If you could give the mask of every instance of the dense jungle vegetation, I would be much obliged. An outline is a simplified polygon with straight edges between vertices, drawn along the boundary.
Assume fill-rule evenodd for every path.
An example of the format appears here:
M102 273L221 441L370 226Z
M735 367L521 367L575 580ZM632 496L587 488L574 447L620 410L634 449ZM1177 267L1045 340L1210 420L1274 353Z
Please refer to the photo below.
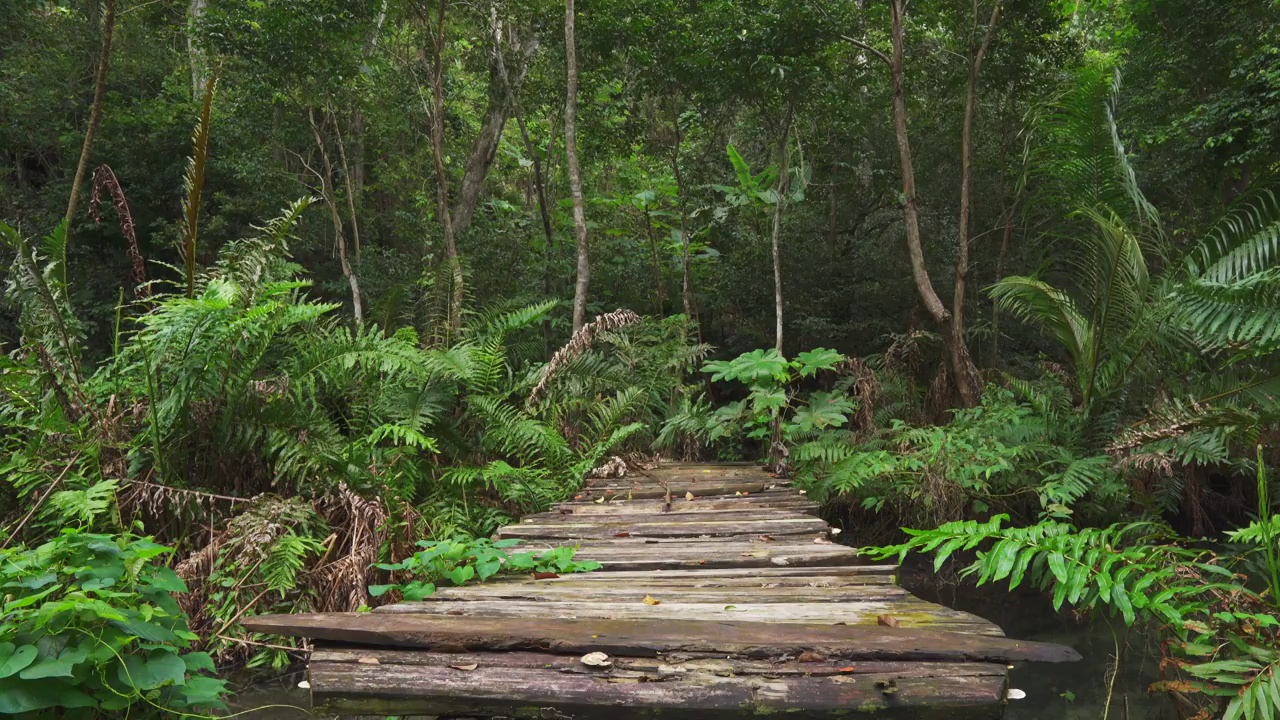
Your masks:
M588 570L569 550L537 557L485 539L497 525L570 496L591 471L615 457L764 459L799 479L856 542L885 557L924 553L983 582L1036 585L1050 603L1148 628L1166 692L1184 717L1272 718L1280 715L1280 516L1274 508L1280 400L1280 7L1272 0L577 0L411 0L8 0L0 5L0 253L6 272L0 323L0 715L72 718L219 711L229 667L285 667L306 649L242 630L241 618L266 612L352 610L509 570Z

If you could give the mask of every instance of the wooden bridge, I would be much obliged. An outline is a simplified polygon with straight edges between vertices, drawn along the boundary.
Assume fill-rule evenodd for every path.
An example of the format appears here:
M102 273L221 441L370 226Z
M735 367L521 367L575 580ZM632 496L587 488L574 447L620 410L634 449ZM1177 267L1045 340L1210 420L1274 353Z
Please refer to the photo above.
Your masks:
M832 541L830 529L804 494L752 465L668 464L621 479L593 480L577 499L499 530L500 537L523 539L522 550L578 544L578 558L600 561L602 571L547 579L517 577L471 586L439 589L429 600L383 606L372 613L262 616L244 622L249 630L317 639L309 679L316 708L339 714L419 715L541 718L734 717L783 711L818 717L862 713L909 718L998 718L1003 715L1010 661L1077 661L1080 656L1068 647L1006 639L998 626L982 618L920 600L896 585L896 566L861 564L855 549Z

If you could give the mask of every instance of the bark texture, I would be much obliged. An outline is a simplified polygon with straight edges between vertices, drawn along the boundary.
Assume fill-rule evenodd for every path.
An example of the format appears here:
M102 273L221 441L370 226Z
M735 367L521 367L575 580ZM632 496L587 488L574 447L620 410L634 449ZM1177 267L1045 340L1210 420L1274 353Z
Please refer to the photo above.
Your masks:
M116 14L116 0L104 0L101 30L102 41L96 69L94 92L88 125L81 152L73 178L67 206L63 222L65 229L64 253L62 270L65 281L66 265L66 248L69 247L72 232L71 223L78 205L80 187L84 180L93 143L101 120L106 77L109 66Z
M575 12L574 0L566 0L565 32L567 80L565 122L566 155L572 202L572 211L577 251L577 271L573 309L573 329L576 333L585 323L590 276L589 250L581 176L576 144L576 98L578 86L578 76L574 36Z

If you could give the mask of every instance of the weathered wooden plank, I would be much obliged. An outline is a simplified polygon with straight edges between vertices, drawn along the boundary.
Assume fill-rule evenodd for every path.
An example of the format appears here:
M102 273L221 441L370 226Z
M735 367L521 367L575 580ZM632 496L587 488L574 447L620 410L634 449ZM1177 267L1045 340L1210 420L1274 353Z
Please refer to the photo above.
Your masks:
M564 654L599 651L612 655L652 656L672 652L714 652L760 658L777 657L811 651L827 657L851 660L929 660L949 662L1076 661L1081 656L1070 647L974 634L905 628L727 621L566 619L546 618L533 623L521 618L472 617L463 622L448 616L372 613L330 613L256 616L241 622L251 632L306 637L334 642L461 651L541 650Z
M857 560L857 550L846 546L833 544L742 543L732 542L721 543L709 551L704 542L697 548L678 543L626 544L619 543L606 545L583 544L575 557L580 560L591 560L601 563L604 571L629 570L656 570L698 568L738 568L784 566L801 567L818 567L838 565Z
M758 508L754 509L713 509L697 511L664 512L660 503L648 509L637 511L628 509L625 505L613 507L611 511L588 515L557 512L540 513L526 516L519 521L518 525L540 525L549 524L572 525L586 523L669 522L691 523L696 522L746 520L750 521L796 519L816 519L812 513L787 509Z
M672 620L710 622L729 621L765 623L838 624L853 626L877 626L879 617L891 614L903 628L932 628L960 632L1003 635L999 627L975 615L903 596L842 602L799 602L776 604L749 602L749 594L735 604L683 602L657 597L658 604L649 604L640 599L629 601L569 601L547 602L520 600L496 600L404 602L377 608L374 613L408 615L444 615L493 618L560 619Z
M701 512L710 509L735 509L740 508L748 510L759 507L802 505L816 509L818 505L804 495L790 488L781 488L766 491L754 492L747 495L697 496L691 501L686 499L684 495L672 495L669 513L684 510ZM661 500L649 499L636 499L628 500L624 497L611 497L598 503L595 498L587 499L585 495L580 499L557 504L557 508L562 512L567 508L577 512L612 512L616 507L665 509L665 493Z
M1005 677L1008 665L991 663L964 663L863 661L853 664L825 659L801 662L794 660L766 661L707 655L684 654L679 656L651 657L613 656L611 670L643 673L655 679L664 679L702 672L724 675L807 676L858 676L868 674L894 674L913 677L990 676ZM475 653L444 653L386 648L328 646L321 644L312 653L311 662L446 667L477 665L492 668L537 668L600 676L610 672L584 665L579 656L533 652Z
M589 573L568 575L535 581L539 583L575 583L598 582L613 584L626 580L668 582L675 581L714 582L745 580L749 582L782 583L791 580L810 582L827 578L843 578L867 576L876 576L893 579L899 566L891 564L858 564L816 567L784 567L660 570L648 571L619 571L607 573ZM530 582L529 576L491 579L489 584L507 582Z
M596 583L563 586L501 583L462 587L439 588L427 601L519 600L555 603L564 601L633 603L643 601L644 597L664 598L663 602L706 603L719 606L747 601L768 604L804 602L838 603L867 600L881 600L912 597L907 591L892 583L861 584L838 587L783 587L767 588L758 586L707 588L663 584L646 581L642 583L627 582L614 585Z
M500 529L498 535L504 538L542 538L567 540L621 537L683 537L745 535L759 535L782 536L824 533L830 529L825 521L814 517L799 518L739 519L707 521L646 521L554 523L537 523L508 525Z
M643 677L584 675L541 669L506 668L465 670L449 668L317 663L310 669L315 703L321 710L342 713L508 716L518 718L572 717L577 718L738 718L748 715L788 711L837 717L851 713L875 713L877 717L973 719L999 717L1006 680L998 676L913 677L890 674L877 676L768 678L758 677L721 677L709 674L658 682L645 682Z
M702 483L674 482L665 485L649 484L594 486L586 488L579 495L583 498L605 497L606 498L649 499L671 497L686 497L686 493L692 493L696 497L717 496L733 496L737 493L756 493L790 485L786 481L771 479L752 481L710 480Z

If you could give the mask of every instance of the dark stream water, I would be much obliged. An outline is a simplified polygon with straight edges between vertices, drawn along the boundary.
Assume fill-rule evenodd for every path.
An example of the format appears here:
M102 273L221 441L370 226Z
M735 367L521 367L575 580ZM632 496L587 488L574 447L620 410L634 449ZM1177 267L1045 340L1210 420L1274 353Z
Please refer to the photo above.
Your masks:
M1142 648L1147 644L1131 633L1111 693L1109 709L1107 680L1118 640L1125 645L1125 628L1112 626L1103 619L1083 623L1073 621L1069 614L1054 614L1047 599L1033 592L1009 593L999 588L961 588L939 585L930 573L904 571L903 584L914 593L927 600L977 614L999 624L1009 637L1071 645L1083 655L1083 662L1057 665L1019 664L1011 672L1011 687L1023 690L1026 698L1009 702L1006 720L1101 720L1104 716L1112 720L1164 720L1175 717L1164 699L1149 697L1145 689L1157 678L1157 657ZM232 703L233 709L250 711L237 717L261 720L290 720L313 717L309 711L309 693L296 685L306 676L302 670L274 677L245 679L238 683L240 690Z

